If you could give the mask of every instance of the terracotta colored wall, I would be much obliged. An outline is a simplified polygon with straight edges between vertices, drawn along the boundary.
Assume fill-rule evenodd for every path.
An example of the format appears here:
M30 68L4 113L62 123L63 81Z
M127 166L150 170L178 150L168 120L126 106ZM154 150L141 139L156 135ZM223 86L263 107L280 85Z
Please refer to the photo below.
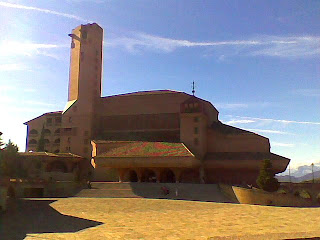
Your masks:
M236 167L232 169L225 169L221 168L213 169L205 169L206 182L209 183L215 183L236 184L251 184L255 186L256 184L256 180L258 176L259 172L259 170L253 171L249 169L237 169L237 167Z
M91 157L91 144L90 142L93 138L92 130L93 122L93 112L87 112L88 109L85 101L81 101L79 100L67 111L63 114L62 121L63 129L62 127L62 132L60 150L62 152L71 152L75 154L89 158ZM70 132L65 131L67 128L72 129ZM70 147L70 150L67 149Z
M102 61L102 51L103 31L98 25L94 24L88 24L86 25L82 25L73 30L71 34L74 34L73 40L74 46L71 50L70 75L69 88L69 94L68 101L79 99L80 98L90 100L101 96L101 83ZM85 37L83 33L86 32Z
M105 116L101 117L100 122L101 129L105 131L112 130L110 131L121 130L144 130L149 129L147 130L170 129L179 129L180 121L179 117L179 113L164 113L160 114L151 114L129 115L123 115Z
M180 141L183 142L200 160L206 154L207 150L207 136L208 120L207 116L201 113L184 113L180 115ZM197 128L197 132L195 132L195 128Z
M171 113L180 113L180 104L191 96L185 93L173 92L173 93L155 94L138 95L132 94L115 96L102 98L100 102L98 111L101 116L124 115L150 114Z

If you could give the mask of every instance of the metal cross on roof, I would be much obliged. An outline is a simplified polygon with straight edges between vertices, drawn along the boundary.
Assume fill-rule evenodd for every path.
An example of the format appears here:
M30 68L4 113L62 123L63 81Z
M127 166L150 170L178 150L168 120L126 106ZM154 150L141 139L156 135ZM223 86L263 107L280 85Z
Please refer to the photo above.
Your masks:
M193 80L192 87L192 91L194 97L195 94L195 84Z

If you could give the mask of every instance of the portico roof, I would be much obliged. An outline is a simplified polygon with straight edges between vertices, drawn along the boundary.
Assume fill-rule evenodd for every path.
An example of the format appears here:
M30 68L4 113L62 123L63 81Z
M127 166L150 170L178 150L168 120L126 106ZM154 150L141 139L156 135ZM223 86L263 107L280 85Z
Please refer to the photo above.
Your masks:
M25 158L30 159L34 159L49 160L56 159L65 160L80 161L84 159L83 157L70 153L58 153L40 152L19 152L19 155Z
M138 142L129 142L120 147L114 148L108 151L97 156L98 157L102 157L106 158L110 157L114 158L115 157L195 157L183 143L156 142Z
M200 162L184 144L182 143L154 142L128 142L120 141L120 146L109 150L105 152L94 157L93 160L94 164L104 167L113 168L129 168L142 167L146 168L151 167L162 167L185 168L192 168L200 166ZM112 143L112 141L108 142L106 141L103 143Z

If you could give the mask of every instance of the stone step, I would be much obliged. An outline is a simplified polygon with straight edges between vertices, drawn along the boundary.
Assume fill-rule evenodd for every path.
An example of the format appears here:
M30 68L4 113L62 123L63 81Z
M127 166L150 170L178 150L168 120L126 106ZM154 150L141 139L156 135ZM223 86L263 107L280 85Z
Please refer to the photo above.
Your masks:
M108 198L159 198L174 199L195 200L202 201L225 202L232 202L224 196L220 191L217 185L213 184L199 184L155 183L119 183L97 182L91 182L92 189L84 189L77 194L76 197ZM165 187L169 190L169 194L165 194L162 188Z
M119 191L100 189L84 189L76 195L76 197L80 197L105 198L140 198L140 197L136 195L130 190L119 190Z

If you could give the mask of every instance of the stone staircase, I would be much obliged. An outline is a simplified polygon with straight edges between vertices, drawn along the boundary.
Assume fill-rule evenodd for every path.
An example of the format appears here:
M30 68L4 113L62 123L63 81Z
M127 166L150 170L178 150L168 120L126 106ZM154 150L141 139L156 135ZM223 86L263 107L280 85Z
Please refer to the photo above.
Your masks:
M91 189L84 189L79 192L75 197L91 198L143 198L166 199L193 200L198 201L221 202L233 202L222 194L217 184L199 184L177 183L129 183L107 182L91 182ZM169 190L169 194L164 194L163 187Z

